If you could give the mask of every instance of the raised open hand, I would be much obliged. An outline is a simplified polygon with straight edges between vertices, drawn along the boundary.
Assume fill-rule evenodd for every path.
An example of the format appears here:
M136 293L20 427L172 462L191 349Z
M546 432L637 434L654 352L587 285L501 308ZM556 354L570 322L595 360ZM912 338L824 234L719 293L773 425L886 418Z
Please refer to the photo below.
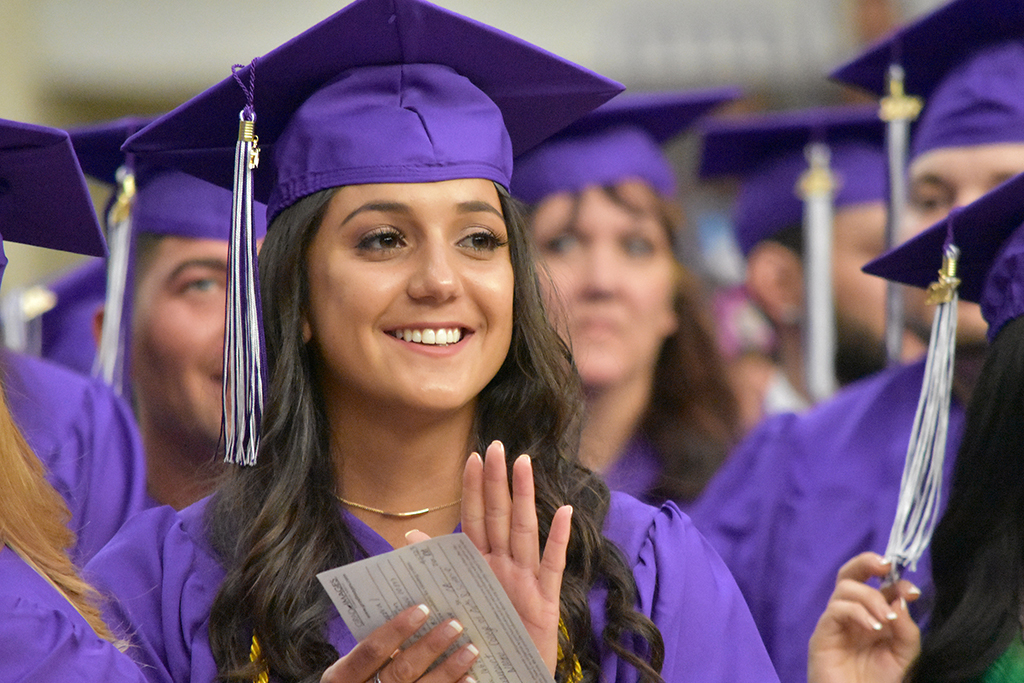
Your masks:
M553 676L557 662L557 646L561 583L569 539L572 507L563 505L555 514L544 550L541 556L534 490L532 464L528 455L519 456L513 466L512 494L509 493L504 446L495 441L487 448L484 459L474 452L467 461L464 473L462 512L462 529L484 556L501 583L525 625Z

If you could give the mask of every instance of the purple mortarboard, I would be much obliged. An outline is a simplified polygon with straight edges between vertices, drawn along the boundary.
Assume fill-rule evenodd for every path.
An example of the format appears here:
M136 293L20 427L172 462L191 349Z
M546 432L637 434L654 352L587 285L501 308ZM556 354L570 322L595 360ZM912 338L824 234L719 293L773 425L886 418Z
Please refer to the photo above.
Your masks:
M914 130L910 156L914 157L933 149L1008 142L1024 142L1024 4L1016 0L957 0L898 30L831 74L833 79L864 88L880 96L886 93L886 77L890 64L902 65L904 89L907 93L924 99L924 110Z
M1024 313L1024 235L1017 230L1024 222L1024 173L1002 184L974 202L953 212L950 216L894 249L865 265L864 271L897 282L923 288L930 286L942 264L943 247L951 230L956 244L960 251L956 275L960 279L959 292L960 298L981 304L982 312L989 325L989 339L993 339L1004 323Z
M106 255L106 247L83 175L66 132L56 129L0 119L0 235L7 241L95 256Z
M385 182L425 182L478 176L509 186L513 155L521 154L621 91L622 86L505 33L421 0L358 0L235 74L241 83L253 83L251 103L234 77L228 78L163 117L130 139L125 148L228 188L233 187L231 163L238 130L238 111L252 104L263 166L253 172L254 198L269 203L269 219L299 198L327 188L349 184Z
M679 134L712 109L739 96L739 90L734 88L718 88L707 90L618 96L532 150L515 159L515 166L510 188L512 195L529 204L537 203L547 196L560 192L578 192L589 186L612 185L626 179L642 179L667 198L675 194L676 180L671 164L661 149L661 145Z
M235 191L229 266L223 397L226 460L242 464L255 464L266 383L264 350L251 205L253 199L268 203L268 225L278 213L300 199L321 190L350 184L431 182L463 178L484 178L509 187L513 159L623 90L622 86L503 32L421 0L357 0L345 8L162 117L127 141L124 149Z
M703 153L699 172L701 177L738 176L743 181L732 213L737 242L746 256L757 243L801 222L804 205L796 189L799 179L809 166L804 149L812 142L826 143L831 151L829 164L838 180L833 201L836 207L884 200L886 195L884 155L882 149L884 128L873 107L840 107L815 109L711 120L703 124Z

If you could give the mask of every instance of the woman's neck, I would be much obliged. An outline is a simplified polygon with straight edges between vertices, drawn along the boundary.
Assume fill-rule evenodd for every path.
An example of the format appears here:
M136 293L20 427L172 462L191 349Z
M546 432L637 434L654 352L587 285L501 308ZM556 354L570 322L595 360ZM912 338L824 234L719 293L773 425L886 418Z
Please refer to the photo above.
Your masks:
M461 497L463 470L468 453L474 413L472 409L441 417L406 416L381 410L358 411L350 404L331 420L331 451L335 460L336 494L346 501L379 511L398 513L427 509L432 511L415 517L395 517L349 505L347 509L396 547L404 546L404 534L413 529L418 529L432 536L451 532L460 520L461 506L449 504Z
M580 457L582 463L596 472L603 473L610 469L620 458L626 445L638 428L650 399L653 377L642 377L630 382L598 389L591 387L586 388L586 422L581 436Z

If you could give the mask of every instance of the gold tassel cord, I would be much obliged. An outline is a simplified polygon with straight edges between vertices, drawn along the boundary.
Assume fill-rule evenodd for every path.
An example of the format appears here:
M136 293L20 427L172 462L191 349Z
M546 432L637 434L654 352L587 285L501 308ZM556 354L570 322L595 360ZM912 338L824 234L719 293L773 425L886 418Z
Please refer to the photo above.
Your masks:
M582 667L578 659L573 654L572 661L572 672L564 683L582 683L583 679ZM563 620L559 618L559 632L564 639L568 642L569 638L567 628ZM565 658L561 644L559 643L557 651L558 662L562 662Z
M250 662L256 664L260 667L260 671L253 679L254 683L269 683L269 679L268 668L262 660L262 651L258 639L254 633L250 651Z

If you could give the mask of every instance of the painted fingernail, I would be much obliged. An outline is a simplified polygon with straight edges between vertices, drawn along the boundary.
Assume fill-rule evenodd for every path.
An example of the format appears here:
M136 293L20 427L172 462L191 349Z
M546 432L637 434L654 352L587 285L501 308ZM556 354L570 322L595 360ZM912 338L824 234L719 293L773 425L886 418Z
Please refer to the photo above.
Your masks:
M876 631L880 631L883 627L883 625L879 622L872 621L871 626L872 624L872 629Z
M890 611L885 615L887 620L892 621L897 619L898 617L897 613L894 611Z
M900 599L901 608L906 612L908 611L908 606L907 601L902 596Z
M922 592L920 588L915 585L911 585L908 591L910 595L916 596L920 596Z
M423 624L427 619L430 613L429 608L424 604L419 604L410 617L410 622L412 625L417 627Z
M462 633L464 629L462 625L456 620L451 619L446 626L446 634L450 637L454 637Z
M407 541L408 541L411 535L415 533L418 533L419 531L418 529L414 529L405 533L404 537L405 537Z
M479 656L479 650L474 645L469 644L458 653L457 658L458 665L468 665Z
M470 676L466 676L464 680L465 680L465 683L477 683L477 681L474 677Z

